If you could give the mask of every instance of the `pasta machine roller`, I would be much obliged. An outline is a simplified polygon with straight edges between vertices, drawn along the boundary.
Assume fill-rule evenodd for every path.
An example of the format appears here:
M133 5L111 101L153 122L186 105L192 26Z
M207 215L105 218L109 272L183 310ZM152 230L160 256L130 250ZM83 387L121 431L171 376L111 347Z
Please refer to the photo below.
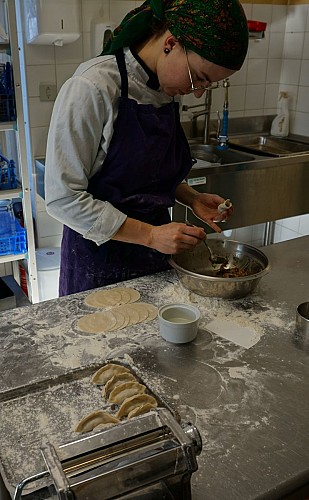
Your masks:
M159 408L144 415L104 429L94 434L85 434L75 441L56 447L47 443L41 450L46 466L46 471L26 479L17 485L14 500L20 500L24 486L44 478L49 487L49 491L53 490L55 497L64 500L105 500L109 499L136 500L154 500L158 499L181 500L191 499L191 474L198 469L196 457L201 451L202 443L200 435L196 427L190 423L179 424L170 411L164 408Z

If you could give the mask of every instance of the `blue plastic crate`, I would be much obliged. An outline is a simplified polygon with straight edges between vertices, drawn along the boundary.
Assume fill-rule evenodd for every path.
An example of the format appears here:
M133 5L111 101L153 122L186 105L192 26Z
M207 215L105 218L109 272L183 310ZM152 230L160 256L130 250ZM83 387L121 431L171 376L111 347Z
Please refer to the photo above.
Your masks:
M13 160L10 160L0 154L0 190L15 189L17 186L17 181L15 173L15 164Z
M8 255L12 254L16 255L26 253L27 251L27 245L26 230L20 226L19 222L15 219L15 233L10 232L1 235L0 240L0 255Z

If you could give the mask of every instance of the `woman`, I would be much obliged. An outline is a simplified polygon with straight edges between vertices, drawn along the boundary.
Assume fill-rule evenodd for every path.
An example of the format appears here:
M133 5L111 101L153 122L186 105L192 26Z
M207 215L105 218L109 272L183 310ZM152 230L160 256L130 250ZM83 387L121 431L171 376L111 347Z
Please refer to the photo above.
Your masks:
M168 211L177 200L186 205L201 219L220 232L214 221L218 215L217 208L224 199L217 195L199 193L183 182L192 166L190 151L179 120L178 104L173 97L193 92L197 98L202 96L211 83L228 77L241 67L247 52L248 38L247 21L241 5L235 0L148 0L138 8L130 12L115 31L102 56L83 63L61 89L55 104L49 132L46 159L46 201L48 213L65 224L62 241L59 295L65 295L168 269L167 255L193 249L206 235L203 229L171 222Z

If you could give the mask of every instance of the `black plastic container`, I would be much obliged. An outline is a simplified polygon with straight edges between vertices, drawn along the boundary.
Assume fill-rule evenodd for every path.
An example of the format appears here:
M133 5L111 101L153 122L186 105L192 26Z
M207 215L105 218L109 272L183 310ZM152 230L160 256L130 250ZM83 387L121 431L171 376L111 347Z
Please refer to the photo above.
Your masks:
M11 309L16 307L16 298L13 292L9 287L4 281L4 280L0 278L0 311L6 310L7 309Z

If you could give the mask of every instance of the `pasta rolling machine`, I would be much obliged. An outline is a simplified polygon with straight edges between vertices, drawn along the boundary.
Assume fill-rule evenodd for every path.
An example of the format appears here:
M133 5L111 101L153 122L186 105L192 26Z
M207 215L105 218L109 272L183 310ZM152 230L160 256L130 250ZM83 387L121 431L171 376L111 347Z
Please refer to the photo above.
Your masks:
M105 428L96 433L84 434L76 440L56 447L48 442L40 448L46 465L46 470L19 483L16 488L14 500L20 500L25 487L32 483L45 482L45 487L53 490L53 498L64 500L105 500L109 499L136 500L174 499L181 500L191 499L191 474L198 469L196 458L202 447L201 437L195 426L189 423L179 423L170 411L165 408L159 408L138 417Z

